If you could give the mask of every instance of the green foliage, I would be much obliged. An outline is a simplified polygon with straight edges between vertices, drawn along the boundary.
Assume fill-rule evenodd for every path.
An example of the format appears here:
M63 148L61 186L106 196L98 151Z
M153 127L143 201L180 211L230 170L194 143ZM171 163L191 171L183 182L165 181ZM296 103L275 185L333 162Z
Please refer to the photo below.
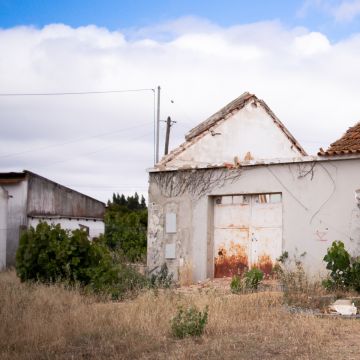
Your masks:
M244 289L244 284L240 276L236 275L234 275L231 280L230 286L231 292L237 294L237 293L241 293Z
M82 230L76 230L72 232L61 229L60 225L49 225L46 223L41 223L35 228L31 228L23 233L21 237L19 247L16 256L16 261L17 273L21 280L39 280L45 282L51 282L64 280L86 282L89 280L87 269L98 261L103 254L98 243L91 244L88 240L86 232Z
M148 215L145 200L142 195L141 200L136 192L135 195L126 197L123 195L113 195L113 200L108 202L108 206L105 216L105 237L106 243L112 250L121 250L127 260L131 262L141 261L145 260L147 244L147 219Z
M173 274L168 272L168 268L166 263L164 263L161 267L160 271L156 273L151 275L150 280L150 286L154 288L169 288L172 286L173 282Z
M276 260L281 263L285 263L289 257L289 255L288 251L283 251L281 255Z
M22 281L32 280L48 283L62 281L72 284L77 283L94 292L107 294L114 298L122 298L128 292L147 284L147 280L133 269L120 262L115 261L114 255L106 245L103 238L95 239L90 242L85 231L81 230L70 231L61 229L60 225L49 225L45 223L39 223L36 228L31 228L22 234L16 257L16 271Z
M360 292L360 258L352 258L345 248L344 243L340 241L334 241L331 246L328 250L323 260L328 263L326 267L330 272L330 277L323 282L324 287L328 289L353 289Z
M246 288L250 289L255 290L257 289L260 282L262 281L263 277L263 273L260 269L256 268L253 268L245 273L244 280L245 278L245 284Z
M189 308L185 309L181 307L179 308L177 313L171 321L171 325L172 335L177 338L181 339L188 336L201 336L203 333L208 320L208 306L206 306L203 312L199 311L195 306L190 306Z
M263 278L263 273L261 270L257 268L253 268L245 273L242 278L238 275L234 275L232 278L230 285L230 290L231 288L232 293L240 293L244 291L253 290L257 290L259 285Z
M334 241L329 249L323 259L327 264L326 268L330 271L330 278L324 281L323 285L328 289L335 288L345 288L349 287L351 280L351 259L350 255L346 250L343 242L339 241Z

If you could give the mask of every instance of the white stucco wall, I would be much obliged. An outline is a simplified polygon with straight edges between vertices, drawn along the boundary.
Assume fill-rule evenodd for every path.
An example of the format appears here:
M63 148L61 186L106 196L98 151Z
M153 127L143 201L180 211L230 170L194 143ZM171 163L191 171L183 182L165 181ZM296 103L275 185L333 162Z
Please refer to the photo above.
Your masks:
M29 217L28 222L28 226L36 227L40 221L49 223L50 224L60 224L61 228L71 230L79 229L80 225L85 226L89 228L89 237L91 238L98 237L99 235L104 233L105 226L103 220L83 219L79 219L57 218L49 218L45 217L41 218L33 218Z
M258 102L255 108L254 103L249 103L244 108L233 114L228 118L212 129L214 136L209 131L202 137L193 142L193 144L179 154L172 160L167 163L167 167L187 165L191 164L222 163L226 162L233 163L235 155L242 161L249 151L254 159L286 158L297 157L301 155L271 117Z
M352 255L360 255L360 211L355 200L355 191L360 188L360 159L339 160L248 166L233 170L239 172L240 176L234 181L228 181L221 187L214 187L199 199L185 194L171 198L164 196L156 183L150 179L149 200L149 235L151 239L148 249L148 264L153 267L158 263L166 261L175 272L181 261L180 257L188 257L187 261L191 261L193 265L193 280L202 280L212 276L214 255L211 235L213 230L212 219L212 198L216 195L271 193L282 193L283 219L283 230L282 249L289 252L291 258L306 252L303 261L308 272L315 275L325 272L325 264L322 260L328 248L334 240L342 240ZM176 204L178 211L177 258L173 260L166 260L163 255L164 244L171 241L164 230L164 215L169 204ZM182 234L187 234L183 244ZM157 226L153 226L155 217ZM152 209L156 208L156 215Z
M7 212L8 194L6 190L1 186L0 187L0 271L4 269L6 266L6 249L7 229Z

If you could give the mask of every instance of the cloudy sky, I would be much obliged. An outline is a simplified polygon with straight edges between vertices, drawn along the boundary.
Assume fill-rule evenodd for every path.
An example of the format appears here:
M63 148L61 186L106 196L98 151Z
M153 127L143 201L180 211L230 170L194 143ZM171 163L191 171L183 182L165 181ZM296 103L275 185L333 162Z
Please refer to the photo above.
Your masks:
M0 0L0 172L28 169L104 201L114 192L131 194L135 191L147 195L147 168L153 165L154 88L161 85L161 118L165 120L168 115L178 122L172 128L171 148L179 144L187 131L245 91L253 92L267 103L310 154L315 154L320 147L326 147L360 119L360 0L332 1L311 0L279 1L151 1L80 0L76 1ZM135 90L137 91L77 95L7 96L11 94L61 93L117 91Z

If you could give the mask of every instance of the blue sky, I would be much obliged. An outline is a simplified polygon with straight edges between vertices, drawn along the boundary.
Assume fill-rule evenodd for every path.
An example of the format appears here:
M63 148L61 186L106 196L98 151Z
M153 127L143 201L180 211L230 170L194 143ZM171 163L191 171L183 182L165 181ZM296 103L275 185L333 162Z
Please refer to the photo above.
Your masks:
M36 27L42 27L51 23L62 23L75 27L92 24L113 30L143 27L189 15L204 18L221 26L227 27L238 24L252 23L262 21L277 20L287 27L303 26L312 31L319 31L325 34L331 41L335 41L355 33L360 27L358 14L338 20L334 14L337 8L345 3L350 4L359 3L355 0L344 1L338 0L295 0L291 1L281 0L265 0L241 1L229 0L215 1L207 0L156 1L134 0L130 1L100 0L0 0L0 27L7 28L22 25L32 25Z

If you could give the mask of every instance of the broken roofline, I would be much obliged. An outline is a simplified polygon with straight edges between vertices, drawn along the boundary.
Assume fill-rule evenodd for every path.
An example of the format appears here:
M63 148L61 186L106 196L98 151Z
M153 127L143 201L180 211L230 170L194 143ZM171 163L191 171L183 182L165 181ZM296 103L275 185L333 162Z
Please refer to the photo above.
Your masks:
M292 144L299 152L303 156L307 156L306 152L286 127L277 117L265 102L259 99L255 95L248 92L246 92L228 104L204 121L189 131L185 136L186 141L162 158L158 164L161 166L172 160L195 142L205 135L215 127L230 117L233 113L242 109L252 101L262 106L274 122L285 135Z
M328 157L312 156L306 156L290 158L283 158L261 159L256 160L242 161L235 163L231 163L209 164L187 165L174 167L159 166L147 169L147 173L156 173L176 171L200 170L213 169L233 169L245 167L258 166L280 165L285 164L305 163L322 162L345 160L353 160L360 159L360 153L350 155L345 155Z

